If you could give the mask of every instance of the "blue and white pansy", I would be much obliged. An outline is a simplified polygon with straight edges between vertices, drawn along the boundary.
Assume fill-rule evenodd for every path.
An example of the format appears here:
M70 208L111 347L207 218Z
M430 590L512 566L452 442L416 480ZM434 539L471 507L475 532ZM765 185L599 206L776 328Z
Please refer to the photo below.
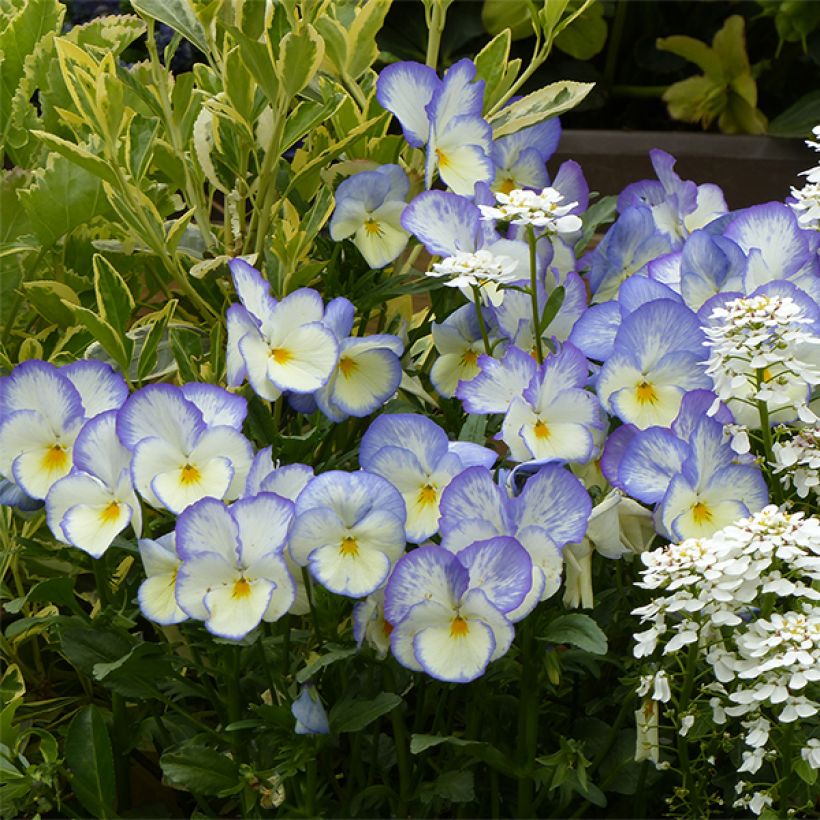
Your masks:
M100 414L85 424L74 443L72 472L53 483L46 497L46 510L49 527L57 539L77 547L98 559L108 548L116 537L130 524L137 537L141 534L141 507L135 493L130 473L131 453L121 443L116 432L117 410L110 410Z
M390 334L376 334L364 336L352 336L355 308L349 300L339 297L328 304L323 322L335 335L339 349L339 359L326 384L313 394L314 401L323 414L336 423L350 416L362 418L377 410L394 395L402 379L401 356L404 350L403 342L397 336Z
M284 558L286 540L293 516L293 503L271 493L261 493L254 497L239 500L229 507L214 498L202 499L179 516L176 529L176 549L182 560L176 579L176 600L182 610L190 617L204 622L209 632L224 638L237 640L243 638L262 621L275 622L288 611L295 597L295 586Z
M414 671L422 671L439 680L462 683L474 680L485 672L487 665L507 653L514 636L514 626L507 614L519 607L529 591L531 583L531 562L527 553L514 538L497 537L471 544L456 554L437 546L425 546L408 553L398 562L385 591L385 618L393 628L390 636L392 652L401 664Z
M326 384L339 358L338 344L333 333L323 322L324 306L320 295L312 289L302 288L278 301L271 296L269 285L259 272L241 259L232 259L229 265L240 304L230 306L227 316L228 338L227 367L228 387L238 387L246 378L259 396L270 401L276 400L283 392L312 393Z
M9 376L0 379L0 475L18 489L8 494L13 503L26 503L26 498L43 500L55 482L69 473L72 468L72 452L75 440L85 422L103 412L120 407L129 393L125 381L106 364L94 361L82 361L60 368L41 360L29 360L17 366Z
M496 175L492 187L494 191L509 193L515 189L527 188L540 190L551 184L545 163L557 148L561 134L561 127L558 118L553 118L541 123L495 139L493 145L492 156L496 169Z
M290 554L297 565L308 568L315 579L332 592L354 598L363 597L373 592L385 582L394 564L404 551L406 540L405 535L406 507L401 495L385 478L367 472L349 473L341 471L330 471L314 478L300 494L296 503L296 516L289 538Z
M215 421L231 421L210 426L206 423L203 414L193 401L187 400L182 389L169 385L150 385L133 394L123 406L117 417L117 432L120 439L132 453L131 473L135 487L143 498L154 507L167 509L177 514L204 497L232 500L241 496L253 455L251 444L235 425L241 426L241 419L236 413L236 397L223 391L226 409L214 415Z
M482 117L484 80L475 81L476 67L470 60L465 59L453 64L440 81L433 69L415 62L396 62L382 71L377 82L377 97L381 105L396 116L402 127L406 141L415 147L427 146L426 187L430 188L436 171L444 183L456 193L471 197L476 182L492 183L496 174L492 158L492 129Z
M590 497L579 480L561 465L549 464L539 468L527 481L519 495L513 495L511 488L500 486L486 468L474 467L464 471L451 482L442 495L440 528L443 548L456 553L475 542L500 536L514 537L527 551L532 561L532 583L527 596L508 616L514 620L522 618L540 601L552 596L559 589L563 565L561 549L567 544L580 542L585 533L592 508Z
M329 225L331 238L336 242L353 236L353 242L371 268L382 268L397 258L405 248L410 235L400 223L409 190L409 181L404 171L397 165L384 165L374 170L360 172L343 181L336 190L336 207Z
M450 442L444 430L427 417L413 414L390 414L380 416L370 425L361 442L359 459L362 468L386 479L400 492L407 508L406 537L411 543L420 543L431 537L438 531L439 505L441 494L452 479L466 468L477 465L489 468L497 460L497 454L488 448L468 442Z
M176 550L176 533L173 531L156 539L140 539L138 543L139 551L146 577L139 587L138 598L141 611L149 620L162 625L169 625L179 623L189 618L176 601L176 583L182 560Z

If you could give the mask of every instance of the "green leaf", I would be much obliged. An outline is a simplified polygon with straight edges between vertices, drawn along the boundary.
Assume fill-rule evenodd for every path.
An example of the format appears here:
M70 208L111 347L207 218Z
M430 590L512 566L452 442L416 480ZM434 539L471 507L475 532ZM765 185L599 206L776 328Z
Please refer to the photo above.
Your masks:
M714 80L724 80L724 74L720 59L711 47L705 43L692 37L680 35L675 35L656 39L656 48L679 56L695 64Z
M583 13L559 33L555 40L556 47L573 57L580 60L588 60L601 52L606 42L607 34L607 25L604 15L604 5L599 2L594 2L585 9Z
M243 787L244 781L241 775L238 763L223 753L190 741L165 752L159 762L165 779L170 786L202 795L222 796L234 793Z
M303 90L316 74L324 56L324 42L312 25L307 24L299 31L293 31L286 34L279 46L279 54L276 67L278 78L287 97L291 98Z
M0 681L0 743L9 747L13 747L18 733L13 729L13 721L16 710L21 705L23 696L26 690L25 681L19 668L15 663L7 667Z
M174 299L167 303L163 309L155 315L154 321L150 324L139 354L137 370L137 377L141 382L153 371L157 363L157 355L159 343L165 334L168 323L175 311L178 301Z
M118 333L122 337L131 317L135 304L133 297L124 279L108 260L100 254L95 254L92 261L94 276L94 285L98 309L101 317L113 327Z
M769 124L768 133L774 136L785 137L804 138L812 136L812 129L820 120L820 89L804 95L795 103L775 118Z
M571 109L583 100L594 87L594 83L586 83L571 81L560 81L544 87L505 107L490 119L490 123L493 129L493 137L496 138L513 133Z
M486 431L488 421L488 417L484 415L470 414L465 421L460 430L458 436L458 440L476 443L483 445L486 443L487 436Z
M339 77L345 74L348 61L347 30L344 25L333 17L323 16L316 21L317 30L325 42L326 56L336 69Z
M382 715L387 714L402 703L402 698L396 693L380 692L375 698L367 700L342 700L336 703L329 714L329 721L332 730L337 733L358 731L367 726Z
M79 712L70 723L65 740L65 761L73 775L71 783L74 793L81 805L95 817L104 818L113 817L116 791L112 745L102 715L97 707L90 705Z
M91 151L84 147L47 132L35 130L33 134L55 152L96 177L113 184L116 182L116 176L107 163L95 155Z
M36 311L48 321L62 328L66 328L74 324L74 315L72 307L66 305L79 305L80 301L76 293L65 284L51 280L41 281L25 282L23 289L26 300L33 306Z
M208 53L208 46L205 31L196 16L188 0L130 0L134 10L146 16L168 25L196 46L201 52Z
M550 294L544 307L540 320L540 334L543 334L558 313L564 301L565 295L565 291L564 287L559 285Z
M314 677L318 671L338 661L353 656L358 651L356 647L344 648L334 649L320 656L309 663L297 673L296 679L299 683L303 683L308 680Z
M606 635L592 618L587 615L579 613L571 613L554 618L543 633L539 635L539 639L555 644L569 644L577 647L592 654L602 655L606 654L608 645Z
M816 783L818 776L818 770L810 765L806 760L799 758L794 761L794 770L802 781L811 786Z
M432 783L423 785L420 792L422 802L429 803L435 797L441 798L453 803L464 803L475 800L474 781L474 775L472 771L447 771L442 774Z
M331 117L336 111L344 100L344 95L340 93L331 96L328 100L321 102L303 100L289 113L285 123L281 150L284 152L303 138L318 125Z
M510 30L505 28L490 41L478 54L475 59L476 73L476 80L485 80L484 111L488 111L497 100L496 91L504 77L509 56L511 41Z
M85 327L117 364L123 373L127 373L130 361L133 342L113 328L109 323L87 308L64 301L63 303L72 309L76 320Z
M582 252L586 249L597 230L601 225L611 223L617 215L617 195L608 195L593 203L581 217L583 223L582 234L575 246L576 258L580 258Z
M55 0L26 0L26 2L18 2L14 11L0 32L0 50L2 69L0 73L0 147L5 142L5 138L12 123L11 106L17 87L24 75L25 63L28 56L34 53L38 42L47 33L60 31L65 10L63 6Z
M246 67L262 89L271 105L276 106L278 102L279 86L276 74L276 67L269 50L266 44L253 39L237 29L229 28L231 35L236 39L240 46L239 54Z
M484 744L479 741L474 741L448 736L441 736L421 734L412 734L411 739L410 748L411 754L419 754L429 749L445 743L456 746L466 747L469 746L479 746Z
M390 7L392 0L368 0L358 8L348 33L347 64L347 73L354 80L358 79L378 58L379 50L376 40L376 36L381 29L386 15Z
M83 168L57 154L49 154L46 167L34 171L34 183L28 189L19 191L19 199L28 216L33 230L39 240L46 246L51 246L78 227L90 223L95 216L112 214L100 180Z
M482 23L489 34L497 35L508 29L512 39L516 40L528 37L533 34L533 27L531 22L530 5L526 0L484 0L481 15Z

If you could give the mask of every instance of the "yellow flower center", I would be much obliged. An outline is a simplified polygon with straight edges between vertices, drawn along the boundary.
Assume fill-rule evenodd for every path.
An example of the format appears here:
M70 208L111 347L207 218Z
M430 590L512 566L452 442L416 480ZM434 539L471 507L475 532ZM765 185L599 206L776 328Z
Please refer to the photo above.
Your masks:
M116 501L111 501L100 513L99 515L101 523L106 524L114 523L119 516L119 503Z
M439 148L435 149L435 154L437 158L438 165L443 168L449 166L450 162L446 154L444 154Z
M339 368L344 378L349 379L352 375L359 367L358 363L354 360L346 356L342 356L339 361Z
M466 620L459 615L454 618L451 622L450 633L451 638L464 638L469 632L469 626Z
M507 194L516 189L516 183L514 179L510 177L506 177L508 178L503 179L498 188L499 192Z
M467 350L462 354L460 362L462 366L475 367L477 364L477 359L479 354L475 351L471 350Z
M201 478L201 472L196 466L189 464L185 464L181 469L180 480L182 484L187 485L199 482Z
M65 470L68 465L68 455L65 449L59 444L54 443L45 453L42 460L42 468L48 471L60 471Z
M417 501L421 505L434 504L437 500L437 490L435 486L431 484L427 484L422 486L419 492Z
M707 505L699 501L694 504L692 508L692 514L694 522L699 525L705 524L711 522L713 515L711 511Z
M359 549L357 541L354 536L348 535L343 538L340 544L339 551L342 556L349 557L357 557L359 554Z
M232 597L236 599L241 599L249 597L251 593L251 587L249 582L245 578L241 578L234 582L233 588Z
M652 384L642 380L635 388L637 401L641 404L656 404L658 400L658 397Z
M541 440L545 440L549 439L551 435L551 431L546 423L539 419L534 426L534 433L536 438Z
M379 222L372 218L365 221L364 226L365 233L370 236L381 236L383 233L381 226Z
M293 357L292 352L286 348L275 348L270 350L270 357L278 364L283 365L288 363Z
M392 632L394 628L392 624L383 618L382 621L382 630L385 637L389 637Z

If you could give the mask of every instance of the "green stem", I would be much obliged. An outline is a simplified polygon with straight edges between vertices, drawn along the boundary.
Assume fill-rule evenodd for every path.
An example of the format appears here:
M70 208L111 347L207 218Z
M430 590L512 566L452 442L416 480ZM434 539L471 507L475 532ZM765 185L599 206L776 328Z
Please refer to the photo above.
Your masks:
M623 34L627 9L627 0L617 0L615 8L611 31L609 36L602 85L607 91L613 87L618 55Z
M533 226L528 224L527 229L527 239L529 247L530 275L530 286L529 290L531 298L533 325L533 332L537 364L541 365L543 362L543 353L540 323L540 313L538 304L537 289L537 266L536 239Z
M103 557L97 558L91 558L92 568L95 579L101 610L105 609L109 603L110 593L110 580L106 571Z
M758 399L756 403L761 425L761 437L765 459L764 470L768 473L772 465L776 463L773 452L773 442L768 407L765 401ZM770 484L775 501L779 504L783 502L782 489L779 481L776 477ZM756 382L756 391L760 389L765 381L765 374L764 369L757 369L755 378Z
M280 149L285 123L285 115L281 112L275 119L271 140L266 151L259 177L259 192L255 202L255 206L248 235L248 241L253 237L254 243L254 250L258 255L264 248L264 241L270 225L271 213L277 190L276 185L276 170L280 157ZM287 111L287 103L280 96L277 105L273 107L274 113ZM254 227L256 231L254 237Z
M407 817L407 804L409 797L409 789L411 782L411 770L409 754L409 742L403 716L401 712L403 704L399 704L390 713L393 731L393 736L399 773L399 803L396 814L397 817ZM388 664L385 669L390 688L395 692L398 688L394 671Z
M689 748L687 739L678 732L677 739L678 762L682 777L682 784L684 795L684 799L692 816L701 816L699 809L699 801L695 789L695 779L689 765ZM677 714L682 715L688 707L695 681L695 670L699 653L698 642L693 642L689 647L686 664L685 676L677 706Z
M428 39L426 55L426 65L436 70L438 61L441 39L444 29L446 18L447 7L452 0L432 0L432 14L428 16Z
M321 646L323 641L319 625L319 621L313 598L312 589L312 582L306 567L302 569L302 575L306 591L306 595L310 609L311 617L313 623L315 636L318 644Z
M472 285L472 290L477 318L480 329L485 351L488 356L492 354L492 348L490 343L485 321L482 310L481 295L480 288L476 285Z
M662 97L669 87L668 85L650 86L624 85L614 85L611 89L612 95L617 96L633 98L658 98Z
M519 818L533 817L533 782L530 774L536 757L538 725L538 699L536 668L532 658L534 631L534 616L530 615L521 625L521 679L519 701L518 730L518 743L520 751L520 762L518 780L518 801L516 814Z
M130 807L131 801L129 756L126 751L130 729L125 700L122 695L115 692L112 695L112 716L113 720L114 758L118 799L118 811L121 813Z

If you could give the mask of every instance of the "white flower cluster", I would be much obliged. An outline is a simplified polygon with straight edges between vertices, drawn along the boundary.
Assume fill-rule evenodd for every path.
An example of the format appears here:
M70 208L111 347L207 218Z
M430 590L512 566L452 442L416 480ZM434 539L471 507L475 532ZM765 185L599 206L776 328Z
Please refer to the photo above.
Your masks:
M524 189L515 189L506 194L501 192L496 193L497 206L480 205L483 219L503 221L518 225L529 225L546 229L546 233L559 234L574 233L582 228L582 220L569 212L579 204L575 202L560 204L564 198L560 192L553 188L543 188L540 193Z
M808 406L810 386L820 383L820 369L816 347L820 342L820 336L803 327L814 323L792 298L776 295L758 295L735 299L712 311L709 326L704 328L710 353L707 363L707 373L713 378L715 391L721 400L740 404L729 404L739 422L754 425L754 414L742 414L742 408L758 401L765 402L771 413L794 408L802 422L811 423L817 419Z
M773 472L780 476L781 483L787 488L793 487L799 497L805 499L811 493L820 498L820 424L796 431L792 438L774 444L772 448L776 466Z
M524 277L517 273L518 262L508 257L494 254L488 250L482 249L473 253L463 252L444 258L441 262L435 263L427 275L434 277L449 277L446 286L464 289L476 286L484 289L486 295L493 304L500 304L504 294L497 286L501 284L515 282Z
M704 539L692 539L641 554L645 569L637 586L660 593L650 603L633 611L651 628L635 635L634 653L637 658L652 656L661 646L660 661L689 644L695 644L713 679L700 689L709 695L714 723L723 725L731 718L740 718L745 749L739 771L753 774L775 753L768 745L773 722L788 724L820 714L820 533L820 520L800 513L790 514L770 506ZM666 672L662 669L641 678L637 694L663 703L671 700ZM750 808L767 805L764 792L749 794L744 783L736 806ZM820 744L807 741L800 754L809 765L820 769ZM693 721L690 715L678 715L681 733L686 735Z
M820 230L820 163L812 168L800 173L807 178L807 183L800 189L792 187L790 192L796 201L789 204L795 213L801 228L808 229ZM806 144L820 152L820 142L806 140ZM813 130L815 136L820 140L820 126L816 126Z

